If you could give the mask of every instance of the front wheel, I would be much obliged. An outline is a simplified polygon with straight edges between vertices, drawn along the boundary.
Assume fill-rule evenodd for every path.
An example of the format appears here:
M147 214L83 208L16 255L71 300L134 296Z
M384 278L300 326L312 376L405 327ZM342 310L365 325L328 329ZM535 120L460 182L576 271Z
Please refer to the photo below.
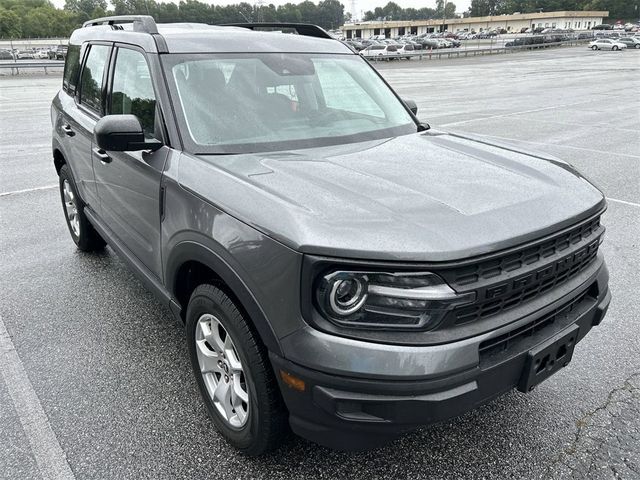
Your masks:
M105 247L106 243L96 231L87 218L84 212L85 206L78 194L75 182L67 164L64 164L60 170L59 175L59 181L60 193L67 225L72 238L79 250L88 252L101 250Z
M620 50L619 49L619 47L615 45L614 45L612 49L614 51Z
M243 314L229 297L217 287L204 284L195 289L188 304L186 328L191 362L199 389L210 417L219 431L230 444L246 455L256 456L278 447L282 442L288 431L287 413L266 350Z
M595 51L599 48L595 45L594 45L590 48Z

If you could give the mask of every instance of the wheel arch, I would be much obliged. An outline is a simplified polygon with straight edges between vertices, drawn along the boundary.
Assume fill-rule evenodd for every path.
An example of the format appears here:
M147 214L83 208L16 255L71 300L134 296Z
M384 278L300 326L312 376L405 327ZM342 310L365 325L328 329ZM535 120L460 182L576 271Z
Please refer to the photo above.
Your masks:
M63 165L67 163L66 159L64 155L60 149L56 147L54 147L53 152L53 156L54 166L58 175L60 174L60 171Z
M174 246L166 263L165 276L167 289L177 303L180 310L180 318L185 322L186 310L190 296L197 286L206 283L211 283L220 288L231 298L257 332L267 349L282 356L280 344L263 310L246 284L228 263L220 255L210 248L200 243L193 241L182 241Z

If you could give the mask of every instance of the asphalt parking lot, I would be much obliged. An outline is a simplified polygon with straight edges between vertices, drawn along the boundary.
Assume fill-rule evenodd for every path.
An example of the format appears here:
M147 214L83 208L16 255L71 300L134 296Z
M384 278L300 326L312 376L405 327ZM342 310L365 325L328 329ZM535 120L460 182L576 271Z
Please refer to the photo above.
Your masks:
M604 249L610 270L613 301L606 320L578 345L572 363L528 395L512 392L483 407L448 422L417 431L378 451L354 454L334 452L297 439L265 458L246 459L226 445L209 422L192 377L182 330L109 249L99 256L78 253L64 223L50 149L50 102L61 83L60 75L0 77L0 404L0 478L368 478L640 478L640 299L640 60L640 51L594 52L580 47L457 60L396 62L378 66L389 82L405 97L417 100L420 118L439 129L481 135L504 142L516 142L569 161L603 190L610 203L603 222L608 227Z

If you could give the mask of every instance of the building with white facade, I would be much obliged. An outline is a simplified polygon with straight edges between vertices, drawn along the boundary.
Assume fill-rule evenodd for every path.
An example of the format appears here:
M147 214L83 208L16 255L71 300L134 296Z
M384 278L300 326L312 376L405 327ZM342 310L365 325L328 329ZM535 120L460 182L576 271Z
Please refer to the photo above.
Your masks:
M404 21L377 21L346 24L341 28L346 38L369 38L375 35L383 35L388 38L410 34L417 34L448 31L448 32L467 31L479 32L501 28L514 33L518 33L524 28L549 28L585 30L602 23L603 19L608 17L608 11L558 11L556 12L548 12L479 17L457 18Z

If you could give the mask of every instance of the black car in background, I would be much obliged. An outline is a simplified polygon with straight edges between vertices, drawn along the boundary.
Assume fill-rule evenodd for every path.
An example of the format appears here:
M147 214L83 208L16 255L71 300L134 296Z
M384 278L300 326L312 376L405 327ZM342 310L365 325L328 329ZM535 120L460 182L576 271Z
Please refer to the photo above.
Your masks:
M67 45L58 45L55 50L55 59L58 59L62 60L66 59L68 47Z
M545 37L541 36L530 36L528 37L523 37L515 38L513 41L505 43L505 47L518 47L538 45L545 43Z

